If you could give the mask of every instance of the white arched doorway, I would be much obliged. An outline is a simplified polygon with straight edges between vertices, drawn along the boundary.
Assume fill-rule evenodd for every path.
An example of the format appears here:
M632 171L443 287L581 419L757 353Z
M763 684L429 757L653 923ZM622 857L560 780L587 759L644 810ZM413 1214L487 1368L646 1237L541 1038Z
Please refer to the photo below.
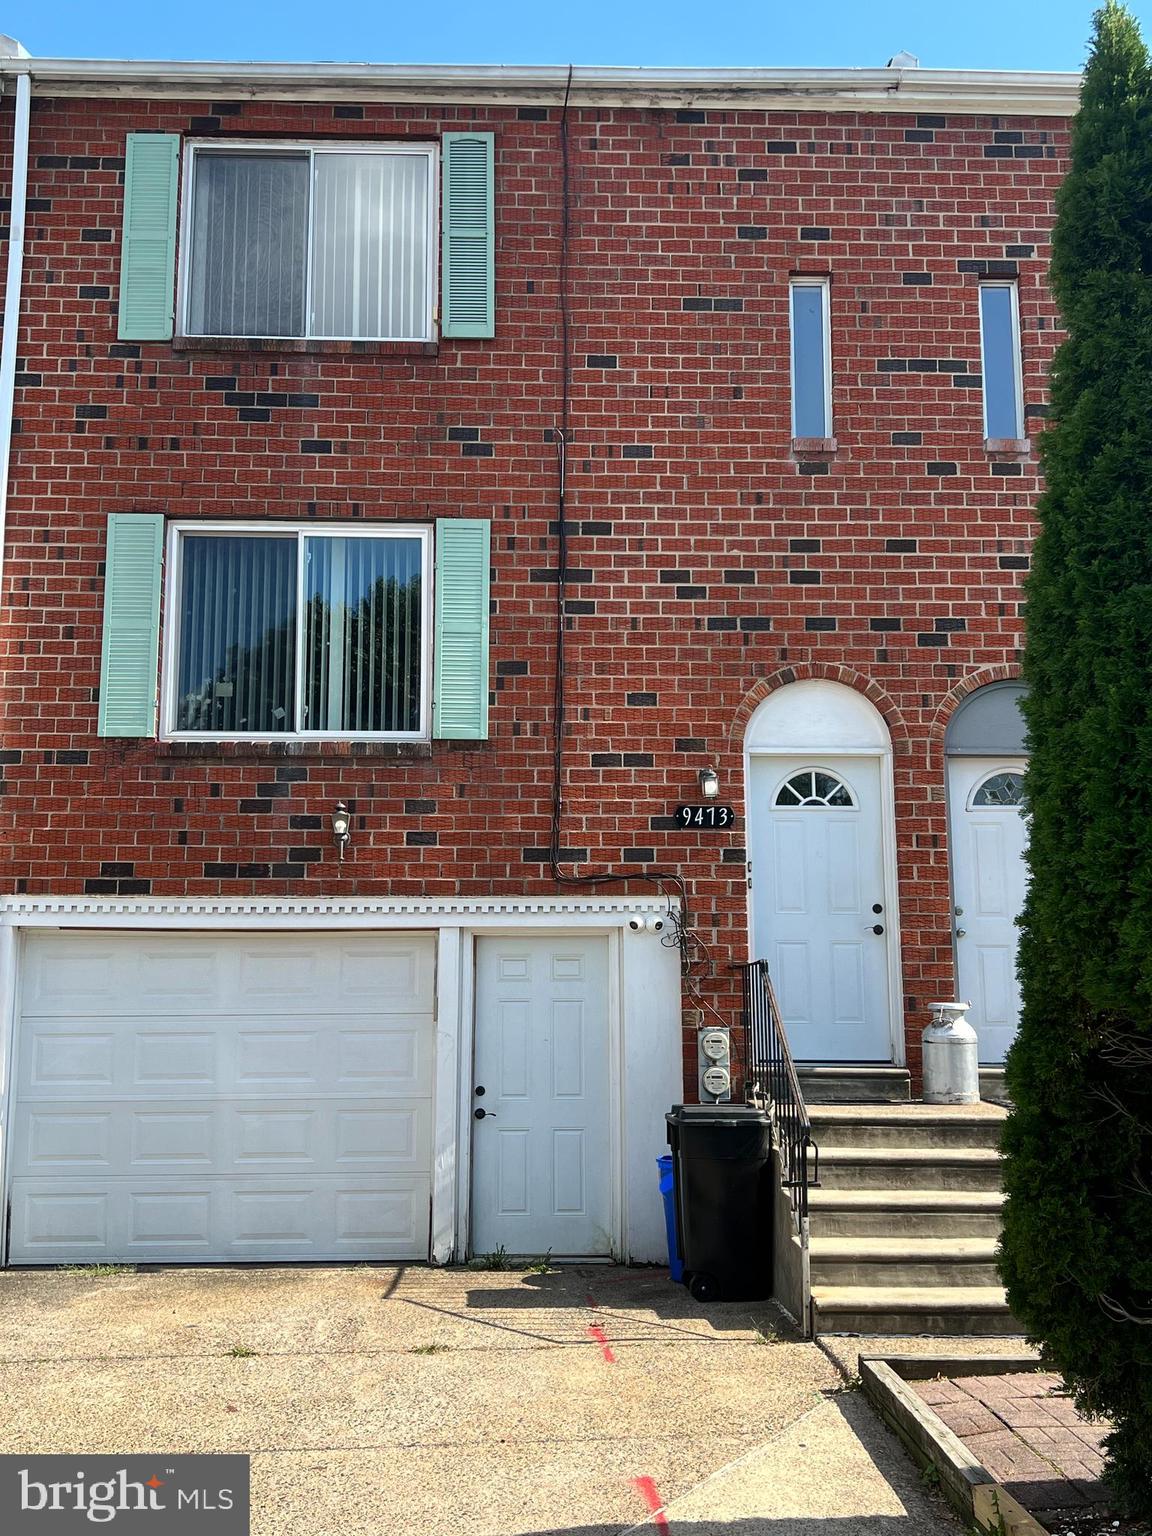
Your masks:
M767 959L794 1057L805 1062L903 1062L891 748L886 722L870 702L849 686L813 679L779 688L753 712L745 736L746 799L748 828L750 948L753 958Z
M1025 725L1019 706L1026 690L1021 682L1003 681L981 687L966 697L950 719L946 734L957 997L970 1002L968 1018L978 1034L980 1062L991 1065L1002 1064L1018 1028L1019 996L1016 967L1018 933L1016 922L1026 894L1026 826L1023 815L1023 777L1026 766Z

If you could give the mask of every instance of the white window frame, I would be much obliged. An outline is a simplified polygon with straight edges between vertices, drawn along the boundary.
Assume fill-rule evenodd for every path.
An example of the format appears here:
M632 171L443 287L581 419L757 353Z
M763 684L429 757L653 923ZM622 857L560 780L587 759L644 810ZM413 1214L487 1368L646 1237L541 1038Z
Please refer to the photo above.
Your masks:
M988 369L986 352L983 301L983 290L1000 288L1009 290L1011 307L1013 387L1018 431L1015 437L1006 441L1021 441L1024 436L1024 413L1021 334L1019 312L1019 287L1014 279L982 281L978 286L978 319L980 338L983 424L985 440L1003 441L990 433L988 415Z
M185 145L178 264L178 298L179 336L212 339L214 333L192 331L189 326L190 280L193 253L195 166L196 152L203 150L218 153L265 154L304 153L309 161L308 215L306 240L305 329L301 336L242 336L227 332L226 340L295 341L429 342L435 340L438 314L440 206L438 174L439 146L434 143L313 142L292 140L189 140ZM318 155L339 153L385 156L420 156L428 161L428 223L426 232L428 261L424 331L422 335L389 337L324 335L310 330L313 307L313 258L314 161Z
M809 439L815 437L829 439L833 436L831 330L830 317L831 281L828 275L795 275L789 278L788 299L788 320L790 344L790 405L792 438ZM797 430L796 344L793 291L802 287L817 287L823 291L822 308L822 330L824 377L824 432L819 434L802 433Z
M185 520L173 522L168 529L165 579L161 690L161 740L178 741L304 742L330 740L426 741L431 738L430 709L431 695L433 590L432 529L428 526L394 523L373 526L360 523L319 523ZM306 609L304 539L320 537L371 538L417 538L421 544L421 623L420 730L413 732L298 730L275 732L188 731L176 729L179 644L179 614L184 536L213 535L295 538L297 543L294 719L300 719L304 688L304 614Z

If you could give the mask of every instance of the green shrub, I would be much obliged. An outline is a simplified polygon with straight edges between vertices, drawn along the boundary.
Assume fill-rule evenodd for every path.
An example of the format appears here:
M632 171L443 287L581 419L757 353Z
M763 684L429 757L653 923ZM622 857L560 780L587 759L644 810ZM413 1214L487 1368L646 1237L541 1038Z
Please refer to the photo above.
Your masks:
M1097 13L1068 176L1058 196L1051 280L1067 333L1052 370L1053 423L1040 442L1046 482L1025 612L1031 881L1021 931L1022 1021L1006 1070L1014 1110L1005 1133L1007 1203L1001 1265L1012 1307L1066 1379L1082 1409L1116 1421L1108 1447L1115 1498L1133 1516L1152 1517L1152 65L1136 24L1124 8L1111 2Z

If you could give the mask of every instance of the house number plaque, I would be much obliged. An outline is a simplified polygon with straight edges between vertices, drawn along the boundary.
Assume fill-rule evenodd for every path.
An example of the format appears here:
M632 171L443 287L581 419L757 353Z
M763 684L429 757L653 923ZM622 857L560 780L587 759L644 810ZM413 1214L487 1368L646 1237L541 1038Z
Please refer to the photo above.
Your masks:
M711 803L703 804L684 804L677 807L675 813L676 825L684 829L721 830L733 827L735 823L735 812L731 806Z

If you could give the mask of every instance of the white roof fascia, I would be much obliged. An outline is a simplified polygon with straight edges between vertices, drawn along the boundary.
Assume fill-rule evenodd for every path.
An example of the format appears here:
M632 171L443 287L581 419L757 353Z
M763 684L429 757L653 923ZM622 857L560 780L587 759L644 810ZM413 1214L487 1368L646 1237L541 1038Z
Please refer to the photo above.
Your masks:
M855 69L681 69L581 66L573 70L571 103L583 107L711 108L717 110L942 113L1068 117L1077 111L1080 75L1071 73L929 70L917 68ZM245 99L494 105L556 105L562 102L568 78L568 66L397 65L344 63L265 63L123 60L44 59L0 57L0 78L30 74L35 94L62 97L240 100Z

